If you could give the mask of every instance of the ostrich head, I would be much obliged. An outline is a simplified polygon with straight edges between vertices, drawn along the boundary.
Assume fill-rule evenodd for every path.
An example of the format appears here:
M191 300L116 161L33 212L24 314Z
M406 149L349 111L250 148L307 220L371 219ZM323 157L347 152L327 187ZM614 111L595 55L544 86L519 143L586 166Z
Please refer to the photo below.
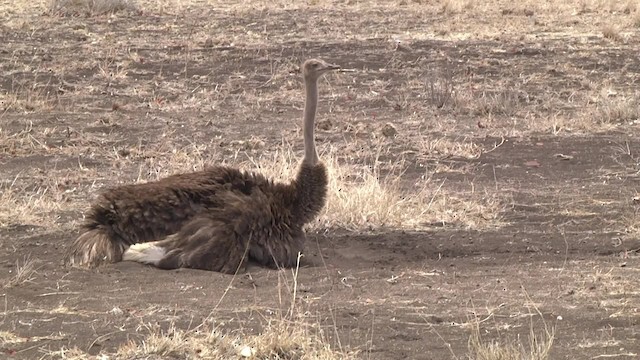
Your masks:
M319 59L310 59L305 61L302 67L303 76L306 81L315 81L321 76L325 73L329 71L340 69L338 65L331 64Z

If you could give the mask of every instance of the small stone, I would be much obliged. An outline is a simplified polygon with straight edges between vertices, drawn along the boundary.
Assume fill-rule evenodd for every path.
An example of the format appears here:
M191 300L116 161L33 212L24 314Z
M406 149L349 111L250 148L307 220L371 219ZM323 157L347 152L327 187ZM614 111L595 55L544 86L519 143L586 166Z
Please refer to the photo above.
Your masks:
M265 143L263 140L257 139L253 138L255 139L250 139L247 143L247 148L250 149L254 150L256 149L260 149L264 148L266 144Z
M240 356L246 358L248 358L254 355L254 351L251 347L247 346L245 346L241 349L240 354Z
M318 128L322 130L329 130L333 127L333 123L330 120L326 119L328 120L319 121L318 124Z
M388 123L384 125L384 126L382 129L382 134L387 137L395 137L397 134L398 133L396 129L392 124Z
M130 149L122 148L117 151L118 155L122 157L127 157L132 154L131 153Z
M122 315L124 313L123 310L118 307L115 307L109 311L110 314L118 316Z

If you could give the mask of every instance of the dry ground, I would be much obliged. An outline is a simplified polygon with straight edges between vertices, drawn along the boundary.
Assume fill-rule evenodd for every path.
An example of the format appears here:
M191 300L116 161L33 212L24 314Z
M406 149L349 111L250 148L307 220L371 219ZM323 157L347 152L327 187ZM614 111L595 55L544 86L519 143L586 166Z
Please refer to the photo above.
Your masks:
M639 133L640 13L637 2L584 0L563 2L463 1L218 1L170 0L136 3L112 0L82 7L83 1L31 2L0 1L0 261L1 275L0 353L6 358L34 359L133 358L234 358L247 344L265 358L445 359L498 359L498 351L527 354L536 359L630 359L640 357L640 222L639 211L640 147ZM324 158L331 165L333 180L327 212L309 228L310 242L298 272L254 268L236 277L193 270L163 271L126 262L91 270L64 268L61 261L92 199L105 187L148 180L221 162L262 170L283 178L296 166L301 150L301 82L296 66L315 55L353 70L327 76L322 82L318 137Z

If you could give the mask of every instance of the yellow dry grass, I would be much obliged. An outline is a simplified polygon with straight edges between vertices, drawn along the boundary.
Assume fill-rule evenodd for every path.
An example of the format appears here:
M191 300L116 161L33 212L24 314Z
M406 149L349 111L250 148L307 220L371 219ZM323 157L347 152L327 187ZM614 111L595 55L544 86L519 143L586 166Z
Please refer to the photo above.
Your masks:
M56 191L52 188L48 187L40 187L33 190L25 190L17 189L13 183L0 188L0 226L8 226L12 224L26 224L53 225L55 222L52 218L55 212L62 210L60 199L61 201L63 194Z
M125 11L133 11L137 10L137 1L133 0L49 0L47 5L50 12L57 15L70 16L84 15L91 16L105 14L110 14Z
M253 358L258 359L309 359L326 360L341 359L355 359L354 355L332 349L323 339L324 335L317 329L302 322L271 321L260 334L252 336L235 336L231 334L225 334L218 330L199 329L194 331L186 331L172 328L165 332L156 329L142 341L129 343L119 348L115 355L116 358L135 358L151 356L157 356L161 358L173 357L207 359Z
M141 324L148 334L141 341L131 341L122 345L113 353L104 352L100 354L101 358L132 359L163 359L170 358L216 360L239 358L260 359L343 360L358 359L358 352L342 349L339 340L336 347L332 346L322 327L318 324L308 322L303 303L297 297L299 267L295 267L289 275L289 269L279 272L278 292L281 297L280 309L270 316L259 333L249 334L243 331L227 332L210 323L215 317L215 306L207 320L195 328L187 330L177 328L172 324L166 331L155 325ZM77 348L49 352L48 357L55 359L82 360L90 358L88 354ZM290 299L290 304L285 304L286 299ZM234 277L229 285L233 285ZM335 329L328 328L333 333Z
M402 183L405 169L402 163L383 164L375 155L370 163L361 164L351 163L341 158L335 148L329 148L321 154L321 159L327 167L329 176L328 196L327 203L318 220L310 225L310 229L319 231L334 228L356 231L376 230L385 228L406 229L420 229L436 225L452 225L470 228L480 228L500 225L500 216L506 201L492 194L476 193L472 188L465 192L446 190L445 181L435 181L431 179L430 174L426 174L409 186ZM271 178L286 182L294 178L301 159L293 151L290 146L286 146L273 154L254 159L242 167L260 172ZM384 175L381 169L384 165L388 165Z
M469 340L469 350L470 358L477 360L545 360L550 359L550 354L553 347L555 333L555 329L546 329L542 332L536 332L532 324L529 334L526 339L503 339L496 341L485 340L481 334L480 326L476 325Z
M25 283L32 281L36 273L38 260L29 257L25 257L22 261L18 259L15 264L14 268L8 272L12 275L3 281L3 287L6 288L18 286Z
M86 190L87 186L82 186L78 184L95 174L95 172L81 169L60 171L50 170L39 173L35 171L29 175L19 174L9 183L0 184L0 226L6 226L20 224L36 225L54 229L61 226L74 226L75 222L60 223L59 218L61 213L69 211L77 211L88 205L82 200L81 188ZM95 176L93 181L99 180Z

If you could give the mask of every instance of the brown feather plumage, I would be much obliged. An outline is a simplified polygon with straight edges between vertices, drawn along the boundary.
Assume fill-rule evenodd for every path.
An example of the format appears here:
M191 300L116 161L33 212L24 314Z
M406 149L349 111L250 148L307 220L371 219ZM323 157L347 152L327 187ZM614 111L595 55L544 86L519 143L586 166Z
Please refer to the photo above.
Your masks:
M325 204L328 180L325 166L318 160L313 133L317 101L317 81L323 73L339 68L320 60L311 59L304 63L302 70L305 79L306 95L304 119L305 156L296 177L289 184L275 183L261 175L221 166L213 167L202 171L175 175L151 183L121 186L107 190L96 201L89 212L81 234L71 245L65 262L71 265L91 266L127 260L149 263L164 269L185 267L230 273L243 269L248 260L270 267L291 267L296 264L298 253L303 251L305 239L304 225L315 219Z

